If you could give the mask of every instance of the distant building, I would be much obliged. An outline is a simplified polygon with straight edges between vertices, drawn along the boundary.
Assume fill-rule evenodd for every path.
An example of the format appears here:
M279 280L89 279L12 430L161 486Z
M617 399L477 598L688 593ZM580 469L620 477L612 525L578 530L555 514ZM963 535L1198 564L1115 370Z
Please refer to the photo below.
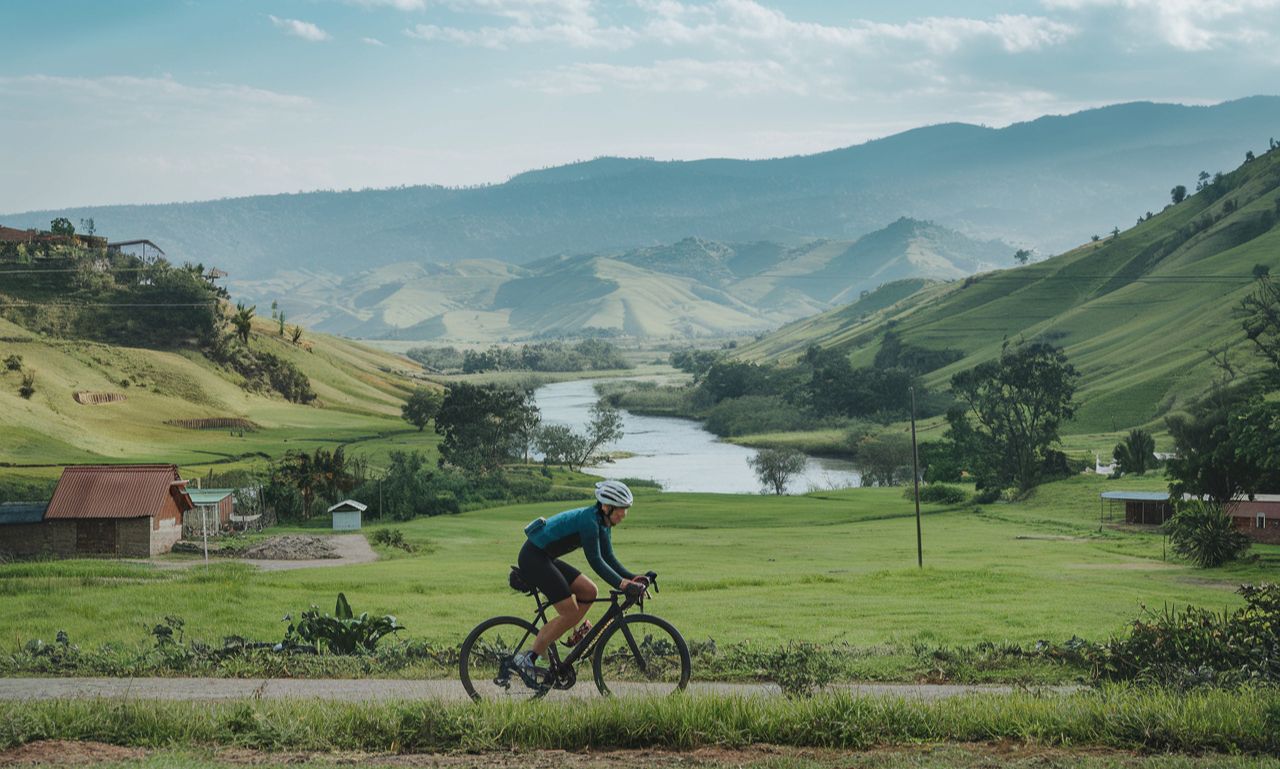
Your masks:
M61 534L49 536L61 546L54 548L54 555L108 555L143 558L166 552L181 538L183 514L195 507L175 464L155 464L149 465L71 466L64 469L44 517L45 524L52 524L50 531L72 528L74 535L74 548L68 552Z
M234 489L188 489L188 493L195 507L183 517L183 535L187 538L200 537L206 530L211 534L218 533L231 527L234 511Z
M1235 528L1261 543L1280 544L1280 495L1257 494L1252 500L1248 499L1236 500L1226 506L1227 514L1232 517Z
M329 508L328 512L332 515L332 527L334 531L353 530L360 530L362 513L367 510L367 506L359 502L347 499Z
M1144 492L1111 491L1100 494L1108 518L1113 505L1123 504L1125 523L1135 525L1161 525L1173 516L1173 507L1166 492Z

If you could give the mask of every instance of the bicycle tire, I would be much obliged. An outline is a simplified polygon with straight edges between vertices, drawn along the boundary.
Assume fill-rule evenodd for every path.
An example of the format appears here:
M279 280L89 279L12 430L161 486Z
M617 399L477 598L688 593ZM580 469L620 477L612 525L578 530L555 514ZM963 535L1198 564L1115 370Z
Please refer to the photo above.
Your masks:
M671 694L686 689L691 673L691 659L686 640L672 624L656 616L647 614L633 614L620 618L600 639L593 653L592 666L597 687L601 694L608 696L614 693L609 684L610 678L620 689L628 685L638 684L644 687L643 691L653 694Z
M502 661L531 645L538 631L536 626L524 619L512 616L497 616L482 622L473 629L461 645L459 657L459 675L464 688L472 700L535 699L546 694L547 689L530 689L515 672L508 675L506 687L496 682ZM507 628L507 639L500 631Z

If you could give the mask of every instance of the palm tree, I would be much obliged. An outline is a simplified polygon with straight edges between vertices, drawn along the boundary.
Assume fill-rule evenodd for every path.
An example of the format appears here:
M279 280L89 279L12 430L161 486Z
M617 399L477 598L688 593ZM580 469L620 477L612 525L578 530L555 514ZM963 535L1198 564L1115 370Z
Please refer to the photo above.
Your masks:
M235 332L243 344L247 345L251 329L256 306L245 307L244 303L237 303L237 312L231 319L231 323L235 328Z
M1115 446L1113 453L1117 471L1122 474L1143 474L1149 469L1154 467L1156 460L1154 453L1154 439L1149 433L1140 429L1132 429L1128 436Z

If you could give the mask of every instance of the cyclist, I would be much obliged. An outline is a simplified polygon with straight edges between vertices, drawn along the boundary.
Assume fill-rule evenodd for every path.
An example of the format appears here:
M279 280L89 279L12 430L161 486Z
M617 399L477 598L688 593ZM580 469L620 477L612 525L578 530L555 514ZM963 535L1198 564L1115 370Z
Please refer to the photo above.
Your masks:
M559 558L581 547L594 571L612 587L634 595L642 594L648 581L626 569L613 554L611 528L622 522L633 502L633 496L627 485L614 479L596 483L595 504L559 513L549 519L539 518L525 528L527 539L518 556L519 568L527 583L541 589L558 614L540 629L531 649L517 654L513 661L527 679L538 680L545 676L545 669L536 666L536 662L554 642L583 619L597 595L597 588L590 578ZM590 623L584 622L569 642L575 643L590 629Z

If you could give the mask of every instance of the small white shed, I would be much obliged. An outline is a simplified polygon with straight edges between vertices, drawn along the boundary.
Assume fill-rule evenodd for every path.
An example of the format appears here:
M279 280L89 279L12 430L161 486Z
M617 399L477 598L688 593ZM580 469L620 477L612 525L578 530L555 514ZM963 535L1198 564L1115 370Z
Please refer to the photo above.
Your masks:
M329 507L328 511L332 516L332 529L336 531L345 531L360 530L362 514L368 507L360 502L348 499Z

